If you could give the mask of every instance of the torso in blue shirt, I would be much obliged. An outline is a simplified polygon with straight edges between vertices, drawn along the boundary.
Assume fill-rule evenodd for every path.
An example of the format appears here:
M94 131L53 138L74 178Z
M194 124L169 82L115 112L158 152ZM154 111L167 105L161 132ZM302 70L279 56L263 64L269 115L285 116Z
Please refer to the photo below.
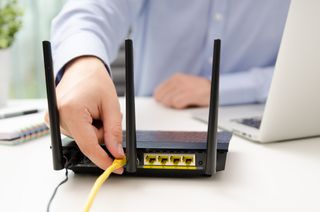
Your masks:
M60 70L69 61L76 57L83 55L95 55L109 65L115 58L118 48L131 26L135 52L135 83L137 95L152 95L156 87L175 73L180 72L211 78L211 60L213 40L219 37L222 41L220 99L220 104L234 104L258 102L262 102L266 99L288 11L290 0L81 0L69 0L53 23L52 37L55 62L55 69Z
M221 73L247 72L257 67L269 67L274 66L289 6L289 0L266 0L262 1L252 0L203 0L199 1L189 0L162 0L160 1L145 1L132 28L132 35L135 42L135 73L136 91L138 95L151 95L154 89L159 83L168 78L175 72L181 72L203 76L209 78L211 70L211 60L213 40L217 38L222 38L222 52Z

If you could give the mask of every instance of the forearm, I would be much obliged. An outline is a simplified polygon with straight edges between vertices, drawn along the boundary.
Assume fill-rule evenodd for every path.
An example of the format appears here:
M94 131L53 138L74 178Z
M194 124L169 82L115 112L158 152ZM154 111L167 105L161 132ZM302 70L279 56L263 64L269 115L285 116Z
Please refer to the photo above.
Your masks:
M60 71L59 75L61 76L65 65L76 58L83 56L94 56L98 58L108 66L115 58L120 44L127 34L133 14L135 8L131 7L126 0L117 0L112 1L96 0L95 1L85 0L80 1L76 0L69 0L59 14L52 23L52 33L51 38L53 46L53 53L55 68L56 72Z

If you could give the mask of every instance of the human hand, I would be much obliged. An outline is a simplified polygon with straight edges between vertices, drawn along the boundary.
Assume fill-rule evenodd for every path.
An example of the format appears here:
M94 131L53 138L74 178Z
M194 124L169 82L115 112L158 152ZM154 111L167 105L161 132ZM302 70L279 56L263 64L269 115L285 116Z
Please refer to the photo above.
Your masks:
M96 57L87 56L85 57L80 57L74 60L67 65L64 75L56 89L61 131L65 134L74 138L81 151L85 155L94 163L99 167L104 170L112 164L112 160L98 143L104 142L110 153L116 158L121 158L125 157L122 146L122 132L121 121L122 117L116 91L113 83L103 63ZM100 128L93 125L94 120L99 120L103 123ZM115 173L121 174L123 170L122 168L115 171ZM48 123L48 114L46 114L46 120Z
M154 98L159 102L169 107L180 109L186 108L192 106L209 106L211 84L209 80L205 78L181 73L177 73L157 87L154 93Z

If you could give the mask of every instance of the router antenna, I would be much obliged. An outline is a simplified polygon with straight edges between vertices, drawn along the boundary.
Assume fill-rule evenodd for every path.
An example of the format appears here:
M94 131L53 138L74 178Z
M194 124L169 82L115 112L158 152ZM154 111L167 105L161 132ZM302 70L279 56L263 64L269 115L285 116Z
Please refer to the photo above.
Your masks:
M62 151L62 145L60 132L59 115L57 104L55 88L54 80L53 65L51 47L50 41L43 41L42 44L43 48L44 64L45 71L46 87L48 103L49 116L50 122L51 141L51 145L53 160L53 164L54 170L60 170L64 168L64 162Z
M207 143L207 152L206 156L205 175L211 175L216 173L217 150L217 125L218 117L219 95L219 78L220 60L221 40L217 38L214 42L213 55L212 68L211 91L210 97L209 116L208 120Z
M136 140L136 129L135 116L134 81L134 77L133 46L131 38L130 39L125 40L125 66L126 74L125 72L126 80L126 154L127 160L126 171L130 173L136 172L137 166Z

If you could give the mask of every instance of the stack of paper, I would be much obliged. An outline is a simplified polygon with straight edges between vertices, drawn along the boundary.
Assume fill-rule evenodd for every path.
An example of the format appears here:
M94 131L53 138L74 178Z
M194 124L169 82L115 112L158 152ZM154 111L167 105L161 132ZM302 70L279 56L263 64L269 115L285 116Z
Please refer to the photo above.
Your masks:
M6 118L0 119L0 144L15 144L20 143L40 137L49 133L48 128L44 122L44 116L43 111L39 113L35 113L27 115L16 116L11 118Z

